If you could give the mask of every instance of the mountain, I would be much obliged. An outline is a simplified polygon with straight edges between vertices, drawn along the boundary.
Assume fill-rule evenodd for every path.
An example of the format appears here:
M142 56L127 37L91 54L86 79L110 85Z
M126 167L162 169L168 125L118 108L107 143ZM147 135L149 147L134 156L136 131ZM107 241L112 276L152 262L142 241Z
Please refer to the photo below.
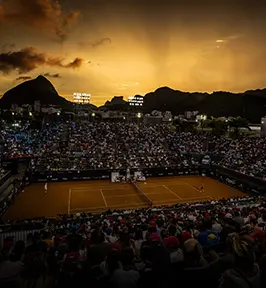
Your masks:
M111 101L106 101L106 103L102 106L99 108L102 110L113 110L126 111L128 106L128 102L123 99L123 96L114 96Z
M183 114L186 111L198 111L205 114L216 117L225 116L240 116L246 118L251 122L256 123L260 123L261 117L266 116L266 89L249 90L242 93L234 93L221 91L217 91L212 93L186 92L172 89L168 87L161 87L156 90L145 95L144 98L144 104L141 111L145 113L150 113L154 110L167 111L171 111L173 115ZM50 104L59 106L63 108L72 108L72 103L60 96L58 94L51 82L42 76L38 76L36 79L27 81L6 92L0 100L0 108L10 108L13 103L21 106L23 104L32 104L36 101L40 101L42 105ZM124 111L133 110L123 98L123 96L115 96L111 101L107 101L104 105L99 108L102 110L117 110ZM90 109L95 109L95 105L90 105Z
M174 90L168 87L161 87L154 91L149 93L144 96L144 104L141 110L145 113L149 113L155 110L166 111L170 111L175 115L181 114L185 111L199 111L199 113L210 115L216 117L227 116L225 117L234 116L232 117L239 116L246 118L250 121L256 123L260 123L261 117L266 116L266 89L250 90L243 93L235 93L220 91L214 92L210 94L208 93L193 92L193 93ZM128 107L127 102L124 102L123 111ZM103 105L108 107L113 100Z
M13 88L6 92L0 100L0 107L6 109L10 108L12 104L17 104L20 106L24 104L34 104L35 101L40 101L42 105L49 105L47 104L55 105L63 107L67 107L73 104L64 98L59 95L54 87L50 81L43 76L38 76L36 79L30 80L22 83Z

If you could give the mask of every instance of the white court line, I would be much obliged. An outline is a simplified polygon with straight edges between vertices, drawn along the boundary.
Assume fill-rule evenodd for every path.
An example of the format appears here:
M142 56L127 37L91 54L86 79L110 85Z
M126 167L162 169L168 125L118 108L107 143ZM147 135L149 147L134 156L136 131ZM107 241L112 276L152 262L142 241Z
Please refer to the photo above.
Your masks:
M161 187L166 186L163 184L159 184L161 185L157 184L153 185L154 184L148 184L148 182L145 186L145 184L139 186L146 188L147 187L148 188ZM181 183L180 184L176 184L174 185L179 185L180 186L185 185ZM170 183L166 183L166 185L169 184Z
M143 184L142 186L142 184L138 186L151 188L156 187L160 187L164 185L159 184L161 185L157 184L152 184L146 183L148 184Z
M101 195L103 199L105 206L106 207L107 207L107 203L103 193L103 191L104 190L100 189Z
M161 186L163 187L174 195L179 199L181 200L184 199L179 196L166 186L164 185Z
M150 183L144 184L139 184L138 182L139 186L144 187L159 187L164 185L161 184L148 184Z
M123 207L126 207L132 207L136 205L140 206L140 207L144 206L144 203L143 202L139 203L141 202L133 202L135 203L130 203L124 204L126 203L114 205L107 206L109 207L108 208L122 207L122 208L120 209L126 209L124 208ZM76 208L71 209L70 211L78 211L83 210L83 211L87 210L88 211L92 211L96 210L96 211L100 209L104 209L107 208L108 207L103 206L94 206L92 207Z
M144 191L146 195L162 195L162 194L161 190L160 192L146 192Z
M71 201L71 189L69 189L68 202L68 214L70 214L70 210L72 209L70 209Z
M209 197L205 196L207 197L194 197L186 198L182 198L182 201L187 201L185 200L192 201L190 200L194 201L193 200L197 201L201 200L205 200Z
M97 191L99 190L99 188L93 188L89 189L85 187L83 188L74 188L73 191ZM101 190L113 191L114 190L125 190L126 188L127 187L121 188L123 187L119 188L114 188L114 187L109 189L105 188L100 188L100 191Z
M205 194L209 199L213 199L213 197L211 197L205 192L199 192L201 191L190 184L185 181L181 180L179 180L185 183L192 188L197 191L201 194Z
M106 199L108 199L111 198L109 199L114 198L124 197L131 196L138 196L138 194L136 193L132 194L129 194L119 195L105 196Z
M193 201L197 202L201 200L203 201L209 199L205 197L195 197L191 198L182 198L178 200L179 199L175 199L163 200L153 201L154 204L162 203L166 203L166 205L169 205L171 203L176 203L176 204L185 202L190 201L188 202ZM178 201L181 200L181 202ZM177 201L179 202L176 202Z
M89 188L93 190L96 189L103 189L103 190L107 188L116 189L123 189L123 187L126 188L132 185L129 184L131 183L116 183L117 184L118 185L113 185L114 183L110 183L109 185L103 185L95 186L91 185L83 186L75 186L73 185L72 189L87 189Z

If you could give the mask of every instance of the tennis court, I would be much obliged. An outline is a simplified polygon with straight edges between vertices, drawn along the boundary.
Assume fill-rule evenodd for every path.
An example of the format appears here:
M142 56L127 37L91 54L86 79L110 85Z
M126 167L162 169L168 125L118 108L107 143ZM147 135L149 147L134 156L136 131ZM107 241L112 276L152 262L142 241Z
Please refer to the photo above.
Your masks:
M138 190L133 184L112 183L109 181L94 181L62 182L48 183L48 193L45 194L44 187L44 183L36 183L29 186L16 198L14 203L8 210L4 216L4 220L21 219L36 217L53 217L58 214L88 212L101 212L110 209L123 209L147 207L147 202L152 201L153 206L189 202L193 202L232 197L243 197L245 194L236 189L221 183L211 178L198 176L180 176L176 177L150 178L144 183L137 182ZM200 188L203 183L205 189L200 192Z

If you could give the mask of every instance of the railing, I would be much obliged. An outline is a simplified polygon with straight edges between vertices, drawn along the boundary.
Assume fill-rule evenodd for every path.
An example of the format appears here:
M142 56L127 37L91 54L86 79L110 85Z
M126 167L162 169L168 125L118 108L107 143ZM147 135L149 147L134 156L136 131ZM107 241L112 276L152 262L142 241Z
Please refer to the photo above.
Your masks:
M22 231L8 231L0 233L0 246L2 246L4 241L7 237L11 237L12 238L16 241L20 241L20 240L25 242L26 244L27 237L30 233L34 234L36 232L40 232L40 230L26 230Z
M1 177L0 182L0 187L8 180L11 175L11 172L9 171Z

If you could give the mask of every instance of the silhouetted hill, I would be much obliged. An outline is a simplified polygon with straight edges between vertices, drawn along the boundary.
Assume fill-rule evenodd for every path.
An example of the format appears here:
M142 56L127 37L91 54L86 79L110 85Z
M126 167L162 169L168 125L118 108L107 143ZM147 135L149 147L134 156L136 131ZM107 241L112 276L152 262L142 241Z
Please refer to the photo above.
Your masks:
M99 108L102 110L113 110L126 111L128 106L128 102L123 99L123 96L114 96L111 101L106 101L106 103L102 106Z
M141 110L145 113L149 113L154 110L167 111L171 111L174 115L181 114L185 111L197 110L201 113L205 113L214 117L225 116L240 116L246 118L252 122L260 122L260 118L266 115L266 89L249 90L242 93L234 93L219 91L211 93L207 93L193 92L193 93L174 90L168 87L161 87L154 91L149 93L144 96L144 104ZM42 76L38 76L36 79L27 81L6 92L0 100L0 108L10 108L13 103L20 105L27 104L32 104L37 100L41 101L42 105L50 104L59 106L63 108L72 108L72 103L59 95L49 80ZM128 104L123 98L123 96L115 96L111 101L107 101L100 109L126 111L132 108ZM93 105L89 106L93 109L97 108Z
M263 89L249 90L248 89L245 93L244 91L245 94L254 95L262 97L266 97L266 88Z
M144 96L144 104L142 109L144 113L149 113L154 110L166 111L170 111L175 115L184 113L184 111L188 111L197 110L201 113L205 113L214 117L227 116L240 116L246 118L250 121L259 123L261 117L266 115L266 89L256 90L250 90L243 93L234 93L219 91L211 93L212 94L195 92L191 93L172 89L168 87L161 87L154 91L149 93ZM106 103L104 107L108 106L113 101ZM126 109L127 105L125 101L123 109Z
M34 104L35 101L40 101L42 105L49 105L47 104L56 105L62 107L67 107L73 105L63 97L59 96L52 83L43 76L38 76L36 79L30 80L22 83L13 88L6 92L0 100L0 108L10 108L12 104L17 104L20 106L24 104Z

